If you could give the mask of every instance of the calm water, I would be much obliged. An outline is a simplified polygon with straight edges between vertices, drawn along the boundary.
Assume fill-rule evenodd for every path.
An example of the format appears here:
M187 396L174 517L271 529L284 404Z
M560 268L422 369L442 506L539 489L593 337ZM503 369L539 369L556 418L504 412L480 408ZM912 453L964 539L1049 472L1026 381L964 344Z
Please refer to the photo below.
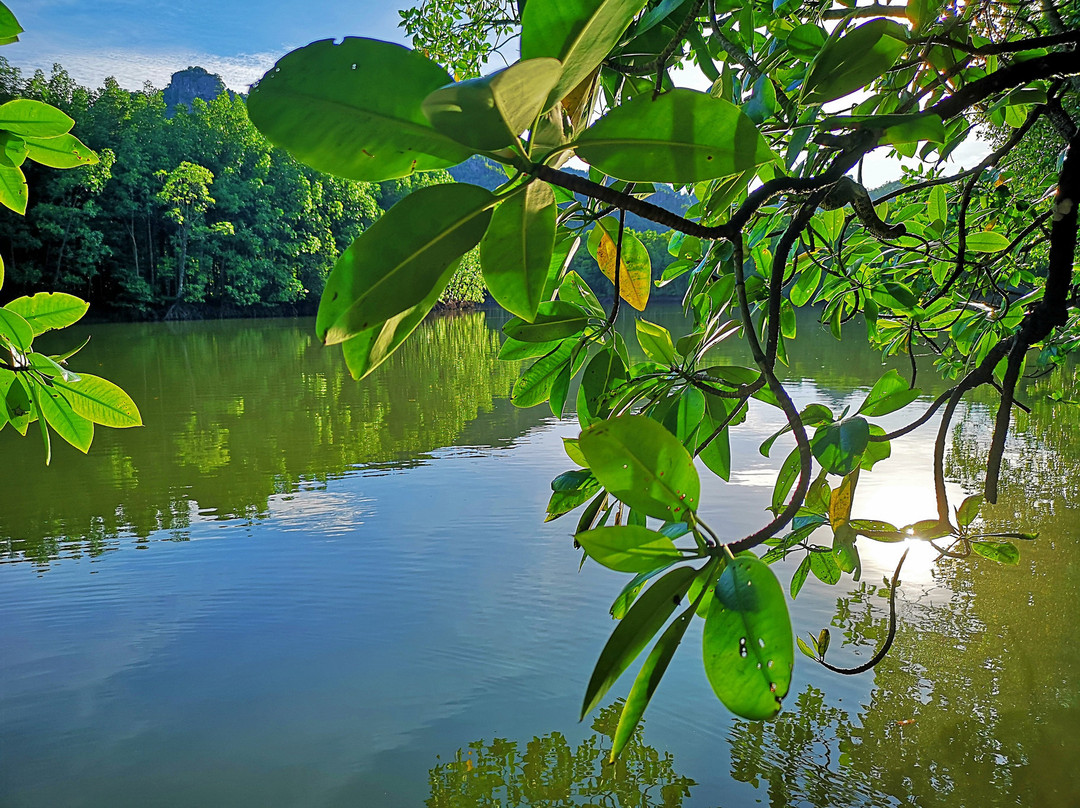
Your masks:
M917 547L907 564L898 605L902 620L893 654L871 674L842 678L799 658L794 689L779 720L759 725L733 719L713 697L700 665L700 624L676 657L637 738L617 768L600 766L614 726L614 708L576 723L584 683L612 625L606 612L624 577L589 564L579 573L569 519L542 524L550 478L571 467L560 441L578 430L541 408L518 412L505 401L517 368L497 361L497 321L479 313L429 321L379 373L359 385L349 379L337 353L317 346L306 321L97 326L78 366L120 382L141 404L145 429L99 432L88 458L61 447L46 471L39 442L0 435L0 806L710 806L1073 806L1080 798L1080 634L1073 621L1080 584L1079 406L1052 403L1038 387L1027 398L1039 419L1025 420L1010 448L1007 484L990 524L1041 532L1016 568L980 561L934 564ZM833 663L855 664L871 655L885 634L887 608L879 590L900 549L883 545L864 548L863 580L830 588L811 579L792 609L799 631L833 624ZM774 413L758 408L735 435L733 481L703 491L705 517L734 538L761 524L777 463L758 455L757 444L780 423ZM800 401L856 402L882 371L878 357L816 332L808 321L789 376ZM905 523L934 514L928 465L931 428L894 447L893 475L863 475L854 515ZM952 437L950 494L976 491L991 419L978 399ZM678 330L677 314L655 316Z

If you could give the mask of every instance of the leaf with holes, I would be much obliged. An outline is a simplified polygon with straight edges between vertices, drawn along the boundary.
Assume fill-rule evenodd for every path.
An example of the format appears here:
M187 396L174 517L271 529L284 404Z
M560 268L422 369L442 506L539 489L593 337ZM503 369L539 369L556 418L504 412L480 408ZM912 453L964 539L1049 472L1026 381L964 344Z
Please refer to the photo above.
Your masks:
M79 298L69 294L56 292L43 292L28 296L20 297L6 304L5 308L22 316L31 326L36 337L50 330L64 328L80 320L89 308L89 304Z
M474 151L432 127L422 112L421 104L428 95L452 79L441 67L414 51L392 43L363 38L347 38L339 43L323 39L287 54L252 88L246 105L252 122L270 140L310 167L355 180L381 181L406 176L416 172L450 167L467 159Z
M756 558L741 556L729 562L716 585L715 595L707 617L703 635L703 655L706 673L714 691L727 708L737 715L752 720L763 720L776 715L789 688L794 660L794 638L782 588L769 567Z
M700 481L692 459L680 441L660 424L644 416L626 415L596 423L581 433L579 445L596 477L609 492L632 508L650 516L667 520L682 521L688 511L696 511L700 494Z
M690 89L677 89L654 98L647 92L615 108L582 133L577 142L577 156L607 175L631 181L685 184L738 174L777 159L751 119L738 107L726 101Z

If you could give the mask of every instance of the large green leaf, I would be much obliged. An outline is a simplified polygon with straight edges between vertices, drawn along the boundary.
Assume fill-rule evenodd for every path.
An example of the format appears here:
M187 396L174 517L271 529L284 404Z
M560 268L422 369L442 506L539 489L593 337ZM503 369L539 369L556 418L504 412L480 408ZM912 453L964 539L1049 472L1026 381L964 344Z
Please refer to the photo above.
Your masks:
M636 331L638 342L646 356L653 361L661 364L670 365L675 364L675 348L670 333L666 328L643 319L636 319Z
M729 562L718 582L703 633L703 657L707 676L716 694L728 709L739 716L753 720L768 719L778 712L783 698L789 690L794 659L794 640L786 603L781 586L769 567L756 558L741 556Z
M896 370L890 370L878 380L858 410L860 414L873 417L885 415L905 407L917 398L921 392L918 388L910 388Z
M99 161L97 154L72 135L67 134L50 138L39 138L29 137L25 139L27 157L36 162L49 167L60 169L66 169L95 164Z
M9 10L5 4L0 3L0 44L10 44L18 40L18 34L24 30L18 22L13 13Z
M84 453L88 452L94 436L94 424L90 420L75 413L66 399L59 391L44 388L38 393L37 402L43 417L60 437Z
M1018 548L1010 542L973 541L970 546L976 554L999 563L1010 565L1018 565L1020 560L1020 553Z
M17 312L5 306L0 308L0 335L8 340L16 348L25 354L30 348L35 334L33 326L29 323Z
M576 534L575 538L589 556L602 565L617 571L639 573L651 571L683 558L670 538L660 533L635 525L602 527Z
M617 107L583 132L577 142L577 155L609 176L634 181L686 184L736 174L777 159L749 117L733 104L690 89L677 89L653 99L650 93L639 96Z
M455 83L439 88L426 97L422 104L423 112L434 127L455 140L476 150L495 150L510 146L523 131L531 126L562 73L561 62L551 57L524 60L484 77Z
M826 424L817 429L811 441L811 448L814 456L826 471L844 477L860 465L861 456L867 447L869 440L869 426L865 419L857 416L847 418L839 422Z
M451 81L446 71L420 54L395 44L364 38L346 38L338 45L332 39L315 42L286 55L253 88L247 102L249 116L265 136L313 168L357 180L387 180L420 171L444 168L465 160L474 152L431 126L420 108L425 96Z
M524 320L531 322L536 316L549 272L555 241L557 206L551 187L543 182L533 182L499 205L492 217L491 223L480 244L480 256L485 284L494 299L504 308Z
M89 304L77 297L66 293L52 292L42 292L34 295L17 298L5 306L9 311L13 311L22 316L31 326L35 337L50 330L64 328L80 320L88 310Z
M525 408L537 405L548 399L555 383L563 369L568 366L572 358L575 344L573 340L565 340L549 353L542 357L520 376L514 386L511 401L514 406Z
M20 167L0 164L0 203L20 214L25 214L28 201L28 184Z
M802 99L805 103L819 104L836 99L862 88L883 75L896 61L906 48L906 28L893 21L878 17L828 42L815 59L803 86Z
M490 221L493 195L481 187L465 184L447 184L422 188L408 195L359 236L335 264L322 294L316 321L316 332L325 344L336 344L357 335L409 310L429 297L450 265L456 262L479 242Z
M638 724L643 713L660 682L694 615L694 609L692 605L676 618L660 637L638 674L625 701L613 739L609 761L614 762L625 747Z
M343 356L353 378L359 380L369 374L391 355L420 324L434 306L459 266L461 261L455 261L446 268L429 293L422 301L409 309L345 341L342 345Z
M67 382L61 379L53 379L53 385L62 392L75 413L95 423L110 427L121 428L141 426L142 420L137 406L127 393L114 383L102 378L81 372L79 382Z
M1011 242L1007 236L997 231L975 231L967 233L966 244L966 249L973 252L988 253L999 252L1008 248Z
M513 318L503 325L503 331L508 337L525 342L544 342L563 339L578 334L588 323L588 315L580 307L564 301L550 301L539 304L537 312L531 323L519 318Z
M559 60L563 67L559 80L548 96L544 109L550 108L563 99L598 67L616 45L634 18L646 4L646 0L531 0L525 5L522 15L521 44L521 59L528 60L543 57L552 57Z
M26 139L5 131L0 131L0 165L9 166L21 166L25 161L28 151Z
M610 348L605 348L597 353L589 363L582 376L579 398L579 408L583 402L589 416L596 418L606 418L611 409L610 401L614 391L626 382L628 378L626 367L618 352Z
M16 99L0 105L0 129L8 131L23 137L52 138L67 134L74 124L74 120L59 109L46 103L29 99Z
M696 511L700 493L700 482L691 457L679 440L660 424L644 416L626 415L596 423L580 434L579 445L596 477L610 493L634 509L650 516L667 520L682 521L687 511Z
M642 594L638 598L613 631L601 653L586 689L581 715L585 716L598 705L612 685L641 652L674 611L677 604L689 589L697 573L692 567L680 567L667 573Z

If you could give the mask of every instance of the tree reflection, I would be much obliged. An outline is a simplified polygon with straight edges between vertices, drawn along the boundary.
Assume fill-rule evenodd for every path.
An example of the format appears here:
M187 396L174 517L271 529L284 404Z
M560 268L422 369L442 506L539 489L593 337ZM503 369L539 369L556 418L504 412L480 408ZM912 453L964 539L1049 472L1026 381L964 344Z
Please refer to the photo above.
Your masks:
M498 361L499 338L480 312L432 318L382 367L360 385L350 378L339 356L317 344L306 321L219 322L94 326L95 338L84 352L87 367L105 364L139 403L147 428L101 435L88 457L69 457L47 468L11 435L0 435L0 448L9 459L0 470L0 486L10 493L0 514L0 556L48 561L60 554L101 552L125 533L145 538L157 531L171 531L181 539L195 512L208 519L256 519L268 513L269 498L350 473L356 467L401 468L423 462L431 451L467 440L472 445L504 446L542 419L544 413L517 411L506 401L517 373L516 363Z
M1080 728L1080 639L1070 623L1080 585L1080 513L1075 486L1059 489L1061 479L1075 481L1080 462L1075 436L1080 408L1032 396L1033 417L1021 421L1006 459L1011 466L999 505L984 512L982 526L986 531L1023 529L1041 534L1037 541L1021 543L1021 564L1007 568L985 559L939 560L929 590L901 589L900 625L891 654L875 669L871 697L851 715L812 687L801 694L796 707L769 724L737 723L731 734L734 778L768 788L772 806L854 806L909 805L930 808L964 805L1074 806L1080 790L1080 770L1076 765ZM832 624L842 630L848 643L876 648L887 631L880 589L864 583L838 600ZM948 475L970 489L981 485L987 431L975 411L953 434Z
M429 773L431 795L425 804L429 808L484 808L528 806L535 808L606 807L613 808L678 808L697 783L676 773L672 756L645 744L642 739L643 725L639 725L619 759L613 764L606 763L622 706L621 701L601 709L591 728L596 733L574 746L558 731L534 738L522 748L517 742L500 739L473 742L467 749L459 749L452 760L438 764Z

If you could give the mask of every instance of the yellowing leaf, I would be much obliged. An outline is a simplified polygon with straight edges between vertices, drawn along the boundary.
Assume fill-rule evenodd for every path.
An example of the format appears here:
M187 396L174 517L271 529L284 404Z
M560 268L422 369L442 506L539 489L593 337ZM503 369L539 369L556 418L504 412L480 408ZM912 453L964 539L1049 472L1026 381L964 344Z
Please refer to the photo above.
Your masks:
M647 250L639 238L626 230L623 235L622 250L619 263L619 296L638 311L644 311L648 301L651 288L651 260ZM599 266L604 275L614 283L618 232L618 223L612 218L598 222L590 238L590 251L594 251Z

